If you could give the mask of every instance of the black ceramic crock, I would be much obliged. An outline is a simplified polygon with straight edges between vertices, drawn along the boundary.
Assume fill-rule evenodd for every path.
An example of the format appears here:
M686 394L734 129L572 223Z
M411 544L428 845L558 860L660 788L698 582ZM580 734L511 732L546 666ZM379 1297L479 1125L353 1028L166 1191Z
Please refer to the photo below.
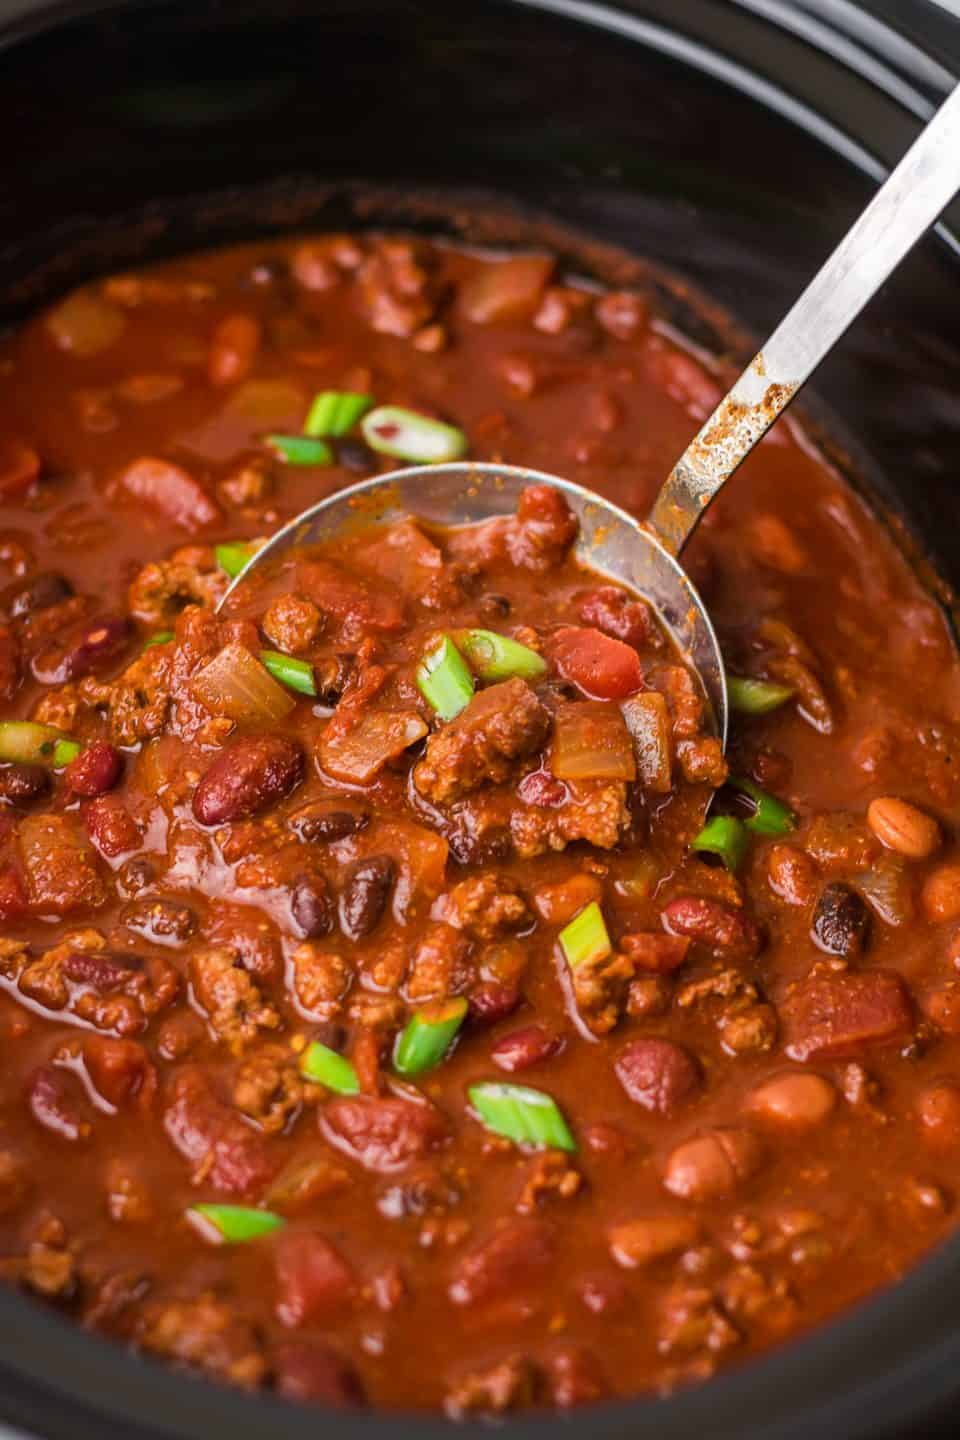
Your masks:
M642 253L696 281L760 335L780 316L960 71L960 20L929 0L716 0L210 0L0 0L0 324L9 323L79 279L139 259L287 228L391 219L476 233L476 215L510 206L571 231ZM892 1288L829 1327L752 1365L668 1400L627 1402L574 1415L506 1422L504 1440L537 1440L560 1427L575 1440L865 1440L957 1434L960 1405L960 1236ZM818 376L817 389L883 507L898 516L944 580L960 585L960 216L954 212L907 263ZM309 1440L449 1440L490 1430L419 1417L321 1413L196 1382L122 1352L4 1289L0 1290L0 1422L44 1440Z

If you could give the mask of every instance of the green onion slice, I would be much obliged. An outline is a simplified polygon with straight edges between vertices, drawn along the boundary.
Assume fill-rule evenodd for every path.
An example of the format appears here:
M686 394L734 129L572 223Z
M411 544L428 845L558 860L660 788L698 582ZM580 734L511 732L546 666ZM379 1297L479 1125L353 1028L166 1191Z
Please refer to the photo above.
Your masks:
M54 727L30 721L0 721L0 761L61 767L68 763L80 753L81 746L67 737L64 732Z
M473 629L457 632L456 642L477 674L484 681L499 681L511 678L536 679L547 672L547 663L537 652L513 639L488 630Z
M576 1145L566 1120L553 1098L544 1092L524 1086L498 1082L481 1082L470 1087L468 1093L472 1106L487 1129L520 1145L574 1151Z
M325 391L317 394L312 402L303 427L304 435L310 437L344 437L373 404L373 398L369 395L351 392Z
M359 1081L354 1067L349 1060L321 1042L315 1040L305 1050L300 1061L300 1073L308 1080L319 1083L341 1095L357 1095L360 1089Z
M453 719L471 700L474 689L473 677L457 647L448 635L444 635L433 647L423 655L415 673L416 684L422 695L441 718L446 721Z
M425 1008L414 1014L397 1040L394 1057L394 1066L399 1075L414 1076L434 1068L443 1061L467 1013L468 1005L465 999L457 998Z
M593 900L572 919L559 934L559 941L569 966L573 969L588 961L603 959L611 953L612 946L600 906Z
M170 630L157 631L144 642L144 649L150 648L154 646L168 643L174 639L174 632Z
M381 406L369 412L364 418L361 426L364 439L373 450L392 457L420 463L439 463L459 459L466 453L468 446L467 436L458 428L397 406Z
M333 463L334 456L330 446L322 439L303 436L273 434L266 437L267 443L285 463L296 466L328 466Z
M731 710L739 713L759 715L775 710L788 701L795 694L791 687L765 680L743 677L727 676L727 692Z
M289 656L281 652L270 650L261 650L259 657L264 666L274 678L289 688L307 696L316 696L317 692L313 668L308 662Z
M736 872L745 857L749 841L749 837L744 822L734 816L724 816L711 817L692 842L692 848L697 851L711 853L719 856L729 871Z
M752 781L743 777L733 777L729 782L732 788L748 797L754 804L754 813L743 821L747 829L762 835L782 837L796 829L798 822L796 814L784 803L766 792Z
M203 1234L219 1243L244 1243L257 1239L282 1227L285 1223L282 1217L268 1210L231 1204L202 1203L189 1208L186 1216Z
M215 558L218 565L232 580L236 577L255 553L255 546L246 543L232 542L218 545L214 547Z

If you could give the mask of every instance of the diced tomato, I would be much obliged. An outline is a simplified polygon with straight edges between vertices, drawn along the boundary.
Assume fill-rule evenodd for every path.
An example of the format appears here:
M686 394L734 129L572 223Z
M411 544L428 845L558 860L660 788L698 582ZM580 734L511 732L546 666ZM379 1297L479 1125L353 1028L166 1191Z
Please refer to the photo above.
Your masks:
M549 653L560 675L592 699L615 700L625 698L643 688L644 679L638 655L631 646L594 628L580 627L565 627L554 634L549 646Z
M330 562L319 560L300 563L297 568L297 589L314 602L323 612L332 616L343 626L344 633L360 635L367 630L390 632L401 628L404 622L404 608L402 599L390 585L382 581L374 587Z

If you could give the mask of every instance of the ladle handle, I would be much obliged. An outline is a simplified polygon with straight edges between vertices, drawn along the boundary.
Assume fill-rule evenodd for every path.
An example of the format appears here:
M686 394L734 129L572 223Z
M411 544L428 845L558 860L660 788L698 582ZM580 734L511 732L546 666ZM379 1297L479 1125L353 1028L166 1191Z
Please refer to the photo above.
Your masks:
M909 250L931 226L960 188L960 85L949 96L763 347L707 421L671 471L652 508L648 524L671 554L678 555L716 495Z

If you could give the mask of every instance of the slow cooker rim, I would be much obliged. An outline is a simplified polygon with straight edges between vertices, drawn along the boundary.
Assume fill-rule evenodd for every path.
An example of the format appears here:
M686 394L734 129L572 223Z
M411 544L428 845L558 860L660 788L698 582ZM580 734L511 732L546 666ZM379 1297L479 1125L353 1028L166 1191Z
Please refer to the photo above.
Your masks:
M665 1399L639 1397L592 1409L569 1421L603 1440L656 1431L667 1440L690 1435L701 1425L719 1438L762 1423L765 1440L801 1440L828 1416L831 1440L868 1434L877 1440L920 1411L926 1413L955 1392L960 1332L929 1345L915 1336L913 1354L899 1359L880 1379L871 1374L811 1402L805 1409L763 1420L754 1413L758 1388L770 1392L827 1375L835 1358L854 1337L867 1346L883 1337L901 1339L912 1315L923 1315L928 1301L955 1293L960 1276L960 1234L883 1292L807 1335L708 1382ZM262 1395L248 1395L171 1372L167 1367L121 1350L10 1291L0 1289L0 1331L6 1336L0 1361L0 1380L7 1371L13 1389L0 1397L0 1409L16 1424L45 1427L39 1433L53 1437L103 1434L105 1425L121 1427L113 1433L205 1439L212 1433L231 1433L231 1440L254 1440L281 1423L293 1440L313 1438L317 1412ZM755 86L746 67L723 65L711 73L772 107L875 179L886 169L870 151L804 106L794 108L767 83ZM485 1424L461 1424L408 1413L339 1412L335 1431L342 1440L364 1440L386 1434L440 1439L488 1435ZM118 8L116 0L0 1L0 50L64 22ZM636 26L637 17L616 5L587 0L500 0L501 4L551 13L649 44L655 31ZM915 47L876 17L867 17L900 66L920 80ZM507 1421L500 1429L509 1440L538 1440L555 1414ZM709 54L704 47L689 45L674 53L688 64ZM829 21L829 0L806 0L806 7ZM960 240L945 226L940 235L959 254ZM890 95L915 116L924 116L918 89L918 108ZM755 14L765 8L747 0L729 0ZM18 1384L35 1387L27 1398L16 1393ZM51 1377L51 1356L59 1373Z

